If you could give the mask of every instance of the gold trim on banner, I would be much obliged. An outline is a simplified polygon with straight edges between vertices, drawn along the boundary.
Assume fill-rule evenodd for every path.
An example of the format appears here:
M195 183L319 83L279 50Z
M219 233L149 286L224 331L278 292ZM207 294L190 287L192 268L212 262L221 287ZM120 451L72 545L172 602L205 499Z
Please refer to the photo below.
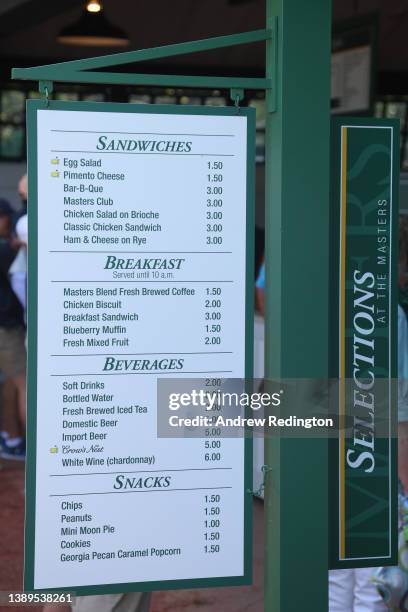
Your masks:
M346 216L347 194L347 141L348 131L347 127L341 127L341 209L340 232L340 296L339 357L339 441L339 497L340 539L340 558L345 559L345 426L345 320L346 316L345 309L346 273Z

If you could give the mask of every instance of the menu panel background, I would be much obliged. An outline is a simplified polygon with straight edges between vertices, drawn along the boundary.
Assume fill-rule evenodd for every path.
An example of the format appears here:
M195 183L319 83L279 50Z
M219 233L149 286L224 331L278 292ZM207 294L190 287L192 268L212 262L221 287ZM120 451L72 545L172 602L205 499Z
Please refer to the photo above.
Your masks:
M221 470L203 469L202 440L156 439L156 379L164 372L104 371L107 355L120 359L183 359L183 368L163 375L250 377L252 342L252 267L254 117L250 110L185 108L181 109L109 105L52 103L46 111L41 102L29 102L29 240L29 425L25 588L47 589L70 588L79 593L113 592L246 583L250 580L250 458L248 439L222 440ZM161 231L140 233L146 244L98 244L85 242L85 236L134 236L137 232L93 230L93 223L143 223L140 219L63 218L64 210L91 210L90 206L64 205L64 196L112 199L111 205L92 205L92 210L114 210L127 214L134 210L159 212L159 218L144 223L159 223ZM194 155L102 154L94 148L99 134L119 133L121 138L190 140ZM225 159L223 245L205 245L205 203L208 184L206 162ZM181 266L164 279L114 278L113 270L104 268L109 254L128 259L164 258L183 259ZM223 319L221 347L203 347L201 311L205 288L213 286L223 289ZM88 302L82 307L64 309L64 288L194 288L194 295L68 297L69 301ZM127 331L101 335L102 322L63 322L63 313L104 313L106 309L94 307L97 299L121 302L114 312L137 314L138 319L118 324ZM221 553L203 555L203 495L222 492ZM174 491L132 492L127 495L111 494L115 476L132 470L131 477L154 471L164 478L169 475ZM61 459L79 454L62 454L62 434L82 432L107 434L104 440L69 442L71 448L85 447L88 457L104 457L106 465L69 467ZM100 427L100 415L66 416L63 409L95 407L132 407L132 414L109 414L102 416L116 425ZM71 527L88 525L102 532L86 535L62 535L61 515L89 515L91 520ZM153 548L183 552L164 557L117 558L118 549L149 551ZM122 181L76 179L63 172L95 172L100 171L125 175ZM116 552L115 557L61 562L60 554ZM64 345L64 341L92 336L110 341L108 347ZM103 185L103 193L65 194L63 184L74 185ZM107 467L107 458L134 456L147 463ZM67 168L65 160L101 160L102 167ZM97 426L64 429L63 422L96 420ZM87 547L61 549L61 542L88 541ZM63 229L65 222L91 225L91 230ZM80 390L81 382L104 384L103 390ZM81 509L61 511L62 502L82 503ZM92 403L92 392L114 397ZM101 454L88 452L93 443L103 446ZM79 328L78 334L64 333L64 325ZM80 242L66 243L64 236L79 237ZM129 344L112 347L112 337ZM63 401L76 393L87 399ZM76 380L80 389L62 389ZM51 176L57 166L60 176Z

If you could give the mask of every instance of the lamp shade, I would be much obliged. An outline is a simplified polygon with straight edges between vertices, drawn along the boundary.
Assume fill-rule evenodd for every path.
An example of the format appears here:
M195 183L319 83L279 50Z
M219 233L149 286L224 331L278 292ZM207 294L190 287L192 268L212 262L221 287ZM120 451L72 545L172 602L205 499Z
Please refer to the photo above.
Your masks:
M78 21L62 29L58 36L58 42L71 45L90 46L127 46L129 43L129 39L126 33L121 29L111 24L102 11L95 13L84 10Z

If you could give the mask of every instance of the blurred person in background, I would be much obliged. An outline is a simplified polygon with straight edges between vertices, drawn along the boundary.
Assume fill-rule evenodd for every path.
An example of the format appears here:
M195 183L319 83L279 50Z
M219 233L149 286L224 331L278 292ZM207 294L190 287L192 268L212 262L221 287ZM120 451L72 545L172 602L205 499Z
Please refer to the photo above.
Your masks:
M255 308L258 313L263 316L265 315L265 261L263 260L260 268L256 282L255 289Z
M14 245L18 248L18 252L9 270L11 285L23 308L25 322L26 320L27 296L27 255L28 233L27 200L28 195L27 188L27 176L25 173L19 181L18 190L23 203L23 210L16 223L15 228L15 238Z
M20 179L18 185L18 192L21 199L21 209L18 211L16 221L27 213L28 191L28 185L27 174L25 173Z
M3 458L24 459L25 455L26 391L26 364L24 315L22 307L13 290L10 282L9 271L17 253L12 234L13 210L6 200L0 198L0 370L3 376L4 388L4 399L2 413L2 430L0 434L0 451Z
M399 298L398 311L398 439L399 517L398 551L399 557L399 566L379 568L374 575L374 580L389 609L398 610L408 610L408 604L408 326L407 317L408 245L408 220L407 216L401 216L399 223L399 244L398 277Z
M407 317L401 304L398 307L398 473L400 482L404 495L408 497L408 328ZM408 277L407 275L408 267L408 217L400 217L400 224L399 251L398 274L398 284L400 291L400 295L406 293Z

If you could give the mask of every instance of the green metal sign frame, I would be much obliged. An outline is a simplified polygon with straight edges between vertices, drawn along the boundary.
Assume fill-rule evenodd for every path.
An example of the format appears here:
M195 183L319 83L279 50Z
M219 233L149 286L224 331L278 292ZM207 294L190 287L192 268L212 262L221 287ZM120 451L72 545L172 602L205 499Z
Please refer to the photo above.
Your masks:
M315 0L311 3L294 0L266 0L266 29L84 60L13 70L11 78L37 81L46 103L55 83L61 82L169 86L231 89L231 97L237 105L243 97L245 89L260 89L266 91L266 251L265 377L270 378L327 378L328 368L329 151L330 49L331 16L330 3L325 0ZM265 439L265 443L265 571L265 612L295 612L306 605L317 612L328 610L328 440ZM104 72L99 70L147 60L266 41L266 78L166 75Z
M36 442L37 420L37 356L38 334L37 319L38 303L38 189L36 168L38 162L37 139L37 112L45 109L44 101L31 100L27 103L29 187L30 201L28 217L30 239L29 250L30 271L28 293L29 302L28 317L28 416L26 512L25 539L25 564L24 587L27 591L39 590L34 588L36 488L36 466L37 446ZM252 439L247 437L244 442L245 461L244 468L244 572L242 576L198 579L189 579L152 582L99 585L91 585L86 587L74 586L40 590L45 591L67 591L82 595L178 589L224 586L237 586L251 584L252 577ZM249 381L253 375L253 294L254 221L255 118L255 109L241 108L238 114L247 118L247 170L246 223L248 238L246 251L245 342L245 376ZM213 107L162 105L135 105L115 103L99 103L50 101L45 110L56 111L65 111L135 113L222 116L237 116L237 110L233 107Z
M19 79L40 81L40 93L52 92L54 82L100 83L124 85L145 85L187 87L218 88L239 90L246 89L260 89L264 90L272 88L273 78L250 78L230 77L167 75L131 73L101 72L100 68L116 67L146 61L186 54L218 49L273 39L273 28L234 35L223 36L200 40L135 51L126 52L81 60L77 60L30 68L16 68L12 70L12 79Z

